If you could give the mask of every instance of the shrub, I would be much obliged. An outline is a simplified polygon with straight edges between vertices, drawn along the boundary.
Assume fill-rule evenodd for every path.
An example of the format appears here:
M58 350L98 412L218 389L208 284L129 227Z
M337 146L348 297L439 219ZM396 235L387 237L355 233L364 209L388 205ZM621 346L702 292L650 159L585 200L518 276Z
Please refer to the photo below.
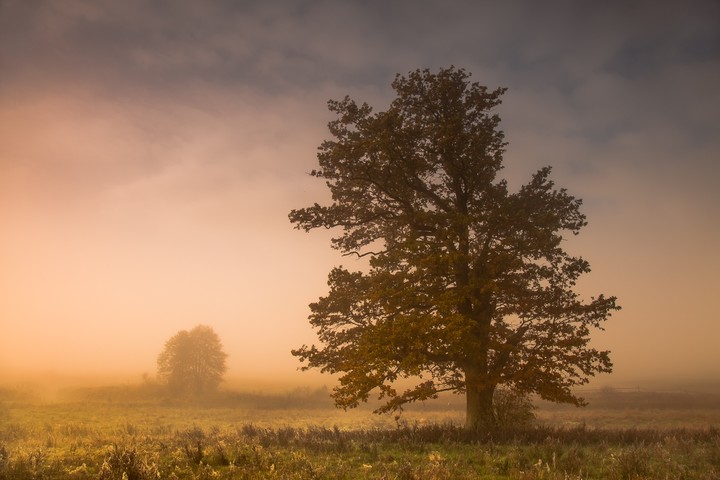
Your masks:
M499 387L495 392L493 402L495 417L499 427L520 427L532 425L536 419L535 411L537 407L532 402L528 394L512 388L504 387Z

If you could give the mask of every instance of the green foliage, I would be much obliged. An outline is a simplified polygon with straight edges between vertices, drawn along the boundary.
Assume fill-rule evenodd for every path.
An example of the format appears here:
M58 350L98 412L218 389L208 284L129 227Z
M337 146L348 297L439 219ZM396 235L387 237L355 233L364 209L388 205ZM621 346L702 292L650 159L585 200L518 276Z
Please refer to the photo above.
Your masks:
M587 261L564 252L562 240L587 225L580 201L554 185L548 167L540 169L516 192L510 192L506 180L498 178L506 145L496 108L505 89L492 90L470 81L468 72L453 67L434 73L420 69L392 82L397 96L386 111L376 113L366 104L359 105L348 97L328 104L338 118L328 124L332 139L322 143L318 152L319 168L311 174L325 181L332 195L332 204L293 210L288 217L299 229L341 228L331 245L345 254L368 258L368 268L354 272L338 266L329 273L329 294L311 305L310 323L317 329L320 345L303 346L291 352L309 367L340 375L340 385L332 392L338 407L355 407L376 391L385 402L377 411L391 411L410 403L436 397L440 392L453 391L467 394L467 425L473 428L494 425L493 395L498 385L507 384L519 392L539 394L543 399L580 405L584 402L570 390L596 373L612 371L608 352L589 347L589 335L617 309L615 298L599 295L585 302L573 289L579 277L591 269ZM396 390L401 379L414 379L411 388Z
M166 342L164 349L158 357L158 375L162 383L174 392L200 396L216 390L226 370L226 360L227 354L223 352L221 343L218 336L210 326L199 325L188 331L180 331Z

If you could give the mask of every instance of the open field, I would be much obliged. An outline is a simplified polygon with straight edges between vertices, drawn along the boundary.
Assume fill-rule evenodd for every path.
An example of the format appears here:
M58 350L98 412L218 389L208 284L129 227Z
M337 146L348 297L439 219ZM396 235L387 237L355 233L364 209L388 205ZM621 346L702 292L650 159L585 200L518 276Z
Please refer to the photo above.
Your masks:
M539 421L535 427L471 435L455 425L462 421L462 407L457 397L411 408L398 422L394 417L373 415L368 408L347 412L332 408L324 391L300 391L273 395L228 393L205 403L180 402L138 387L110 387L69 390L53 402L35 398L31 394L0 390L0 479L59 478L141 479L160 478L414 479L498 478L511 479L582 479L591 478L634 479L641 478L720 479L720 428L720 404L716 395L601 392L589 397L592 407L578 409L541 404L537 414Z

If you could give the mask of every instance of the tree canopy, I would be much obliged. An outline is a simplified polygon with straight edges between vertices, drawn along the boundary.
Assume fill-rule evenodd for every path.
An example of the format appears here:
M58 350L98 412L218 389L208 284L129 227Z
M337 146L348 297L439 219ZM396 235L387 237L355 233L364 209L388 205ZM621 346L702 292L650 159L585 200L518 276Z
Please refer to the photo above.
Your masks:
M332 195L331 204L292 210L288 218L301 230L340 228L331 245L346 255L368 258L368 265L355 272L338 266L329 273L329 293L310 305L310 324L317 330L319 345L305 345L291 352L307 367L341 375L333 396L338 407L355 407L375 392L386 402L377 411L392 411L407 403L432 398L446 390L467 395L467 427L494 425L493 394L499 384L552 401L584 404L571 388L586 383L591 375L612 370L609 353L589 346L591 329L597 329L617 309L616 298L601 295L584 300L573 290L579 277L591 270L588 262L563 250L564 236L578 234L587 219L580 211L581 201L552 183L550 166L538 170L518 191L510 192L506 180L498 178L506 145L496 109L505 88L492 90L471 81L467 71L453 67L438 71L418 70L395 78L392 86L397 95L386 111L375 113L371 107L348 98L327 103L338 118L329 123L331 138L319 146L319 167L310 174L325 181ZM411 387L398 387L400 379L412 379Z
M209 393L217 389L226 370L226 359L227 355L222 349L220 338L210 326L199 325L188 331L184 330L180 331L166 342L163 350L157 358L158 376L162 383L174 392L195 395L201 395Z

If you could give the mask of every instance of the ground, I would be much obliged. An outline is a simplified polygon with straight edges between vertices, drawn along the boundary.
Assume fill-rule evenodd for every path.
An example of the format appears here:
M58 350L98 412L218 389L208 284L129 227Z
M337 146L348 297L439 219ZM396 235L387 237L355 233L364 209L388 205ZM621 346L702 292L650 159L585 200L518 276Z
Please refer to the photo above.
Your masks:
M346 412L332 408L323 390L269 395L227 392L209 401L180 401L137 387L79 388L52 402L6 389L0 391L0 479L61 478L139 479L156 478L415 479L499 478L504 479L641 479L645 478L714 479L720 478L720 428L720 396L695 394L603 391L588 397L592 405L586 409L539 404L537 425L496 432L469 434L462 429L463 412L456 398L413 407L400 418L373 415L368 408Z

